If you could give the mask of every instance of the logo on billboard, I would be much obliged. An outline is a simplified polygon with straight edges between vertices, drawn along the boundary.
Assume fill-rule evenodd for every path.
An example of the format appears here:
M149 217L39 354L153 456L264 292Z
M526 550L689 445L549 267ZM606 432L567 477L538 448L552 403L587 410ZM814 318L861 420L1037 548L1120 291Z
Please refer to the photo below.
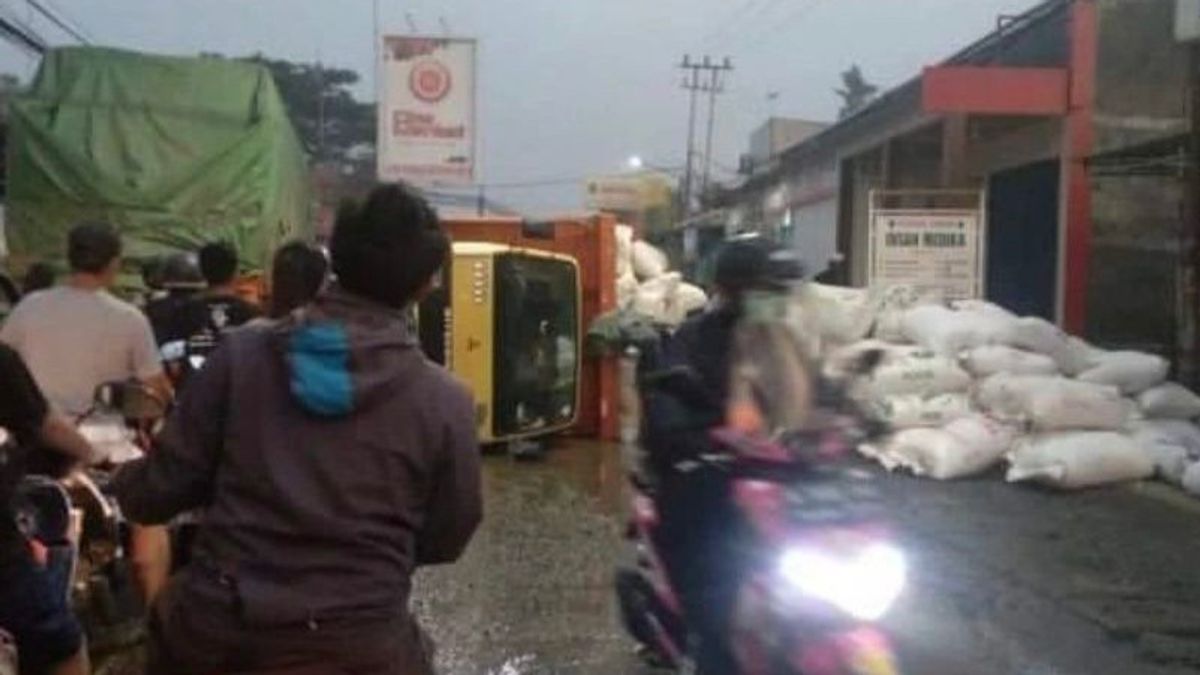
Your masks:
M423 102L431 104L439 103L450 93L452 86L452 76L450 70L438 60L428 58L418 61L412 68L409 79L409 86L414 97Z

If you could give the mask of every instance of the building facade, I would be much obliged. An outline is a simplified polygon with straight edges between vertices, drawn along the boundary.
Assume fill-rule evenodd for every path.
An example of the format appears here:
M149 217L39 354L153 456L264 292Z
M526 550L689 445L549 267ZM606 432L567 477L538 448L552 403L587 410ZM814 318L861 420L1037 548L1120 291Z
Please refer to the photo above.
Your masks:
M750 174L728 194L725 206L738 220L794 239L813 271L832 270L842 283L867 283L870 198L875 191L913 190L982 191L986 199L985 296L1020 313L1043 316L1103 346L1146 349L1172 357L1186 380L1194 378L1196 342L1196 194L1193 111L1198 47L1176 39L1177 11L1191 0L1049 0L1021 16L1001 18L996 31L882 96L861 111L791 146L767 170Z

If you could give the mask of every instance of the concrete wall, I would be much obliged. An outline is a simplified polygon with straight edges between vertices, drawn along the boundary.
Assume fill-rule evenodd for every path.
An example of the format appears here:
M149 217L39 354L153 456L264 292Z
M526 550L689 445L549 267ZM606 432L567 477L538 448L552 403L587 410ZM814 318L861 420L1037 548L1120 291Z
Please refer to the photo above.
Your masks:
M984 185L991 174L1058 157L1062 150L1062 120L1055 118L1028 118L1003 120L978 120L972 121L967 156L968 174L972 183L976 185Z
M1097 87L1096 106L1097 152L1101 153L1134 144L1186 132L1188 128L1188 56L1186 48L1174 41L1175 0L1099 0L1100 46L1097 68Z
M808 138L826 128L829 124L813 121L789 118L771 118L751 134L749 155L756 165L765 163L776 157L785 150Z
M1101 344L1145 348L1173 355L1181 337L1179 331L1180 310L1195 313L1195 308L1181 308L1178 303L1181 273L1182 185L1180 178L1170 174L1155 177L1109 176L1093 178L1093 254L1089 270L1087 337ZM1174 0L1100 0L1100 39L1096 106L1097 154L1188 133L1188 51L1173 40Z

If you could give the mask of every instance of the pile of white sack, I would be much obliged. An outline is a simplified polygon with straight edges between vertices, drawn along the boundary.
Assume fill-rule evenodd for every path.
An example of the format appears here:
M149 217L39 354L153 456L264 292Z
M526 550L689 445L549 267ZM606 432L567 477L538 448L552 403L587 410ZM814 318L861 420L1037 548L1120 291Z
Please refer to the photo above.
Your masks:
M708 301L707 294L700 288L684 281L681 274L670 270L667 256L655 247L641 240L634 240L633 228L620 224L616 228L617 252L616 256L617 289L618 305L620 309L631 309L650 318L660 324L677 327L693 312L704 308Z
M820 335L827 368L850 362L863 350L882 350L884 358L869 380L858 383L853 395L893 432L887 438L859 450L887 467L942 480L978 475L1006 461L1008 482L1032 481L1068 490L1157 477L1200 495L1200 396L1167 380L1169 364L1158 356L1137 352L1100 350L1038 318L1022 318L986 301L963 301L948 305L900 287L879 293L811 285L800 302L802 319Z

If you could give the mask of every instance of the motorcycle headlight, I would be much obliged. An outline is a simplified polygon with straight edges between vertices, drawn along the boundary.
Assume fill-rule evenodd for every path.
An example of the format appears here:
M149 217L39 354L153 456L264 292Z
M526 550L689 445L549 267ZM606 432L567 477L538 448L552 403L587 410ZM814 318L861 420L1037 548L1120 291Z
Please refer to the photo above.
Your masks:
M805 595L831 604L858 620L875 621L887 613L903 591L907 574L907 564L902 552L888 545L876 544L847 555L841 556L811 549L797 548L786 551L779 563L779 573L784 582Z

